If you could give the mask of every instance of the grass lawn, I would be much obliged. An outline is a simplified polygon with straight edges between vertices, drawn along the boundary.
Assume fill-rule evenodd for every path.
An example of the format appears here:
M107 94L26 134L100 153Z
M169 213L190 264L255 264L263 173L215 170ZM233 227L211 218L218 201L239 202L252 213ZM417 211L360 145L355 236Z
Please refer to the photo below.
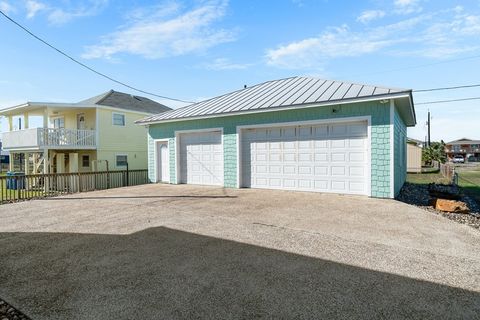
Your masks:
M480 204L480 169L476 169L478 170L466 171L459 171L458 174L459 177L458 182L459 186L461 187L468 193L472 196L476 198L477 202L479 202Z
M480 169L473 169L470 171L457 171L459 177L458 184L465 192L469 194L473 197L480 203ZM435 173L407 174L407 182L418 184L428 184L430 183L447 184L448 180L443 177L441 173Z
M442 174L439 172L435 172L431 173L408 173L407 176L407 182L409 182L415 184L428 184L433 183L444 184L448 184L448 179L444 178Z

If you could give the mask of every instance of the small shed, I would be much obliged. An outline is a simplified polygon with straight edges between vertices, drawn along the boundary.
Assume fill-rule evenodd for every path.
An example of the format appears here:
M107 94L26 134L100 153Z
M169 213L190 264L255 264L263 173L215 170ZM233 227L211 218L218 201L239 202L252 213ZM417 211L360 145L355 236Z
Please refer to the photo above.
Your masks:
M408 143L407 146L407 172L410 173L420 173L422 169L422 148L416 145Z

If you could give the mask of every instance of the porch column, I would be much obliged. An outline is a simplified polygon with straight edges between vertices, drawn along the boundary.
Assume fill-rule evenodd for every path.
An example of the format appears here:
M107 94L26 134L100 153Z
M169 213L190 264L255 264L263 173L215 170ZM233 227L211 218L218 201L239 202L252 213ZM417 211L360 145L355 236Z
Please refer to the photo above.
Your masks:
M49 156L49 151L48 149L44 149L43 155L44 157L43 170L43 174L48 174L49 172L49 165L50 161Z
M30 174L29 169L29 161L30 153L26 153L28 152L24 153L24 171L25 175L26 175Z
M65 173L65 157L64 153L57 153L56 156L56 173Z
M26 112L23 114L24 120L24 128L22 129L28 129L29 127L29 117L28 112Z
M13 171L14 169L14 160L15 154L11 152L10 151L9 160L9 171Z
M79 168L78 158L79 160L78 153L69 153L69 172L71 173L75 173L79 171L78 166Z
M11 116L6 117L8 118L8 123L9 131L13 131L13 116L9 115Z
M43 120L43 128L48 128L48 108L46 108L44 109Z

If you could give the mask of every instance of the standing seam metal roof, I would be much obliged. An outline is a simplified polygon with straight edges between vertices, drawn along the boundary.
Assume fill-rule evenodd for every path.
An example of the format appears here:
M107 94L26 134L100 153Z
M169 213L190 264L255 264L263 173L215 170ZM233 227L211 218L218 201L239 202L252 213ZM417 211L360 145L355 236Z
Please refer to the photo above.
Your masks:
M184 107L148 117L138 121L136 123L145 124L152 122L225 114L261 109L291 106L300 106L308 104L330 102L361 98L380 97L391 94L407 92L412 91L407 89L400 89L358 84L346 82L329 80L307 77L291 77L291 78L269 81L193 104Z

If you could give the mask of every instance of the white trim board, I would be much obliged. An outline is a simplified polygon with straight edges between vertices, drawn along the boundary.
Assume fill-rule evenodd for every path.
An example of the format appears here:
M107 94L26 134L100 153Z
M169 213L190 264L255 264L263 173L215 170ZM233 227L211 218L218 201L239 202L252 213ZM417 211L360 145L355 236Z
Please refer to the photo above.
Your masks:
M390 100L390 126L389 124L390 132L390 184L390 197L394 199L394 181L395 183L394 176L394 145L395 141L394 140L394 120L395 104L393 100Z
M237 126L237 186L239 189L243 185L241 180L242 178L241 162L242 156L241 139L241 131L246 129L261 128L266 128L285 127L292 126L315 125L321 124L342 123L347 123L365 121L367 122L367 177L366 181L367 187L366 194L371 197L371 145L372 141L371 132L371 116L358 116L356 117L344 117L325 119L302 121L270 123L266 124L246 125ZM300 189L294 189L300 191Z

